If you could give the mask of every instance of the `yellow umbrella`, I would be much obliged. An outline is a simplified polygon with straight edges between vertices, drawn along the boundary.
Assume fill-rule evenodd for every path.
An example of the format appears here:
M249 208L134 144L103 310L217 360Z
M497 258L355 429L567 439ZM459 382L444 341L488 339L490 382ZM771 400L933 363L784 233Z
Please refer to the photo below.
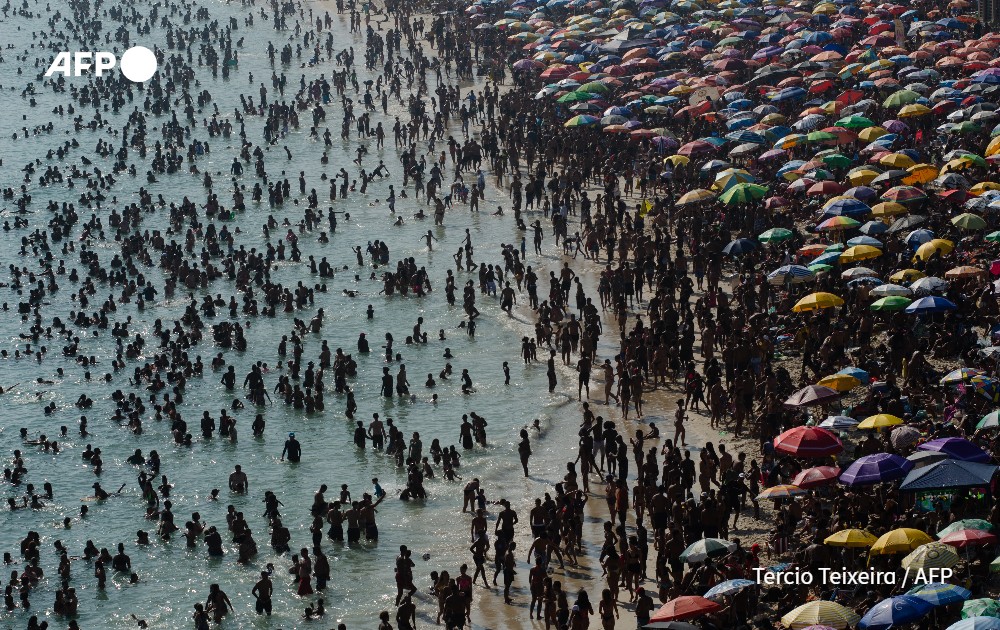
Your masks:
M862 384L860 380L855 377L848 374L833 374L823 378L816 384L831 388L841 392L846 392Z
M911 551L927 543L933 542L933 539L925 533L919 530L911 528L899 528L888 532L880 537L871 547L870 554L874 555L903 553Z
M883 428L903 424L902 418L889 414L882 413L867 417L857 425L857 429L872 429Z
M882 251L876 247L869 245L857 245L846 249L839 257L840 262L844 263L848 263L876 258L882 255Z
M882 202L872 207L872 213L876 216L890 216L899 214L903 214L907 212L907 208L901 204L894 202Z
M890 166L901 169L910 167L915 165L914 160L907 155L900 153L893 153L884 156L879 159L879 163L885 166Z
M844 304L844 300L836 295L825 292L815 292L801 299L792 307L792 311L799 313L828 308L837 307Z
M920 546L902 559L901 563L904 568L909 569L952 568L960 562L960 557L955 548L948 544L935 541Z
M952 252L954 248L954 243L944 239L933 239L921 245L916 249L915 257L925 261L935 254L946 255Z
M776 124L783 124L787 119L787 117L779 113L771 113L762 118L760 121L762 123L771 125Z
M915 103L906 105L899 110L899 118L914 117L925 115L929 113L931 109L921 104Z
M865 530L851 528L839 531L832 535L827 537L824 541L825 545L853 548L865 548L869 547L875 543L877 539L874 535Z
M715 194L707 190L698 188L690 191L681 196L676 203L678 205L683 205L701 202L713 199L715 198Z
M855 170L848 174L848 181L854 186L859 186L866 185L876 178L879 174L878 172L872 169L866 167L856 170Z
M906 185L922 184L931 181L937 177L939 173L938 169L933 165L925 163L916 164L907 168L909 175L902 180Z
M985 156L988 157L1000 153L1000 136L999 136L992 139L988 145L985 151Z
M961 159L953 159L946 163L942 169L942 172L947 172L961 170L968 168L975 164Z
M989 190L1000 190L1000 184L993 182L988 181L984 181L976 184L969 189L969 192L976 195L980 195Z
M669 90L668 95L678 96L687 94L693 92L694 88L688 85L684 84L680 84Z
M927 276L925 273L915 269L905 269L893 273L888 279L894 283L905 282L909 283Z
M666 157L663 162L671 162L675 167L679 165L685 165L690 162L690 158L683 155L676 154Z
M849 608L835 602L824 600L815 600L795 608L781 618L782 625L791 630L799 630L811 626L819 625L831 627L837 630L844 630L860 621L860 616Z
M872 142L876 139L888 133L888 131L881 127L875 126L873 127L869 127L862 130L858 134L860 139L866 142Z

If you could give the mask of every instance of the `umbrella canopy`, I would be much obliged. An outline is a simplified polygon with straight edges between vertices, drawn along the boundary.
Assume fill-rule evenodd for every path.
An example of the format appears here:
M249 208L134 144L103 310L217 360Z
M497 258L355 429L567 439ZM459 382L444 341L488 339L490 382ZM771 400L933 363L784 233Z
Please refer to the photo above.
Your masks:
M872 555L905 553L911 551L924 544L933 542L932 538L922 531L911 528L899 528L890 531L880 537L873 545L870 552Z
M877 541L877 537L867 531L858 529L846 529L835 533L824 540L824 544L832 546L838 546L850 548L866 548L871 546Z
M830 483L836 480L840 472L840 468L835 466L819 466L806 469L801 471L792 479L792 484L800 488L806 489Z
M901 456L887 453L879 453L861 457L850 465L840 476L840 482L847 486L867 485L904 478L914 465Z
M858 624L859 628L863 630L885 630L904 625L922 618L933 608L932 604L924 599L909 594L905 594L883 600L877 604L862 617Z
M799 606L783 616L780 621L785 627L791 630L801 630L810 626L819 625L828 626L837 630L842 630L857 623L861 619L853 610L835 602L823 600L815 600Z
M988 463L991 459L990 455L981 449L980 447L964 438L954 437L942 438L929 441L919 446L919 450L936 451L942 452L954 459L971 462L984 463Z
M758 500L775 500L779 499L790 498L807 494L807 491L795 485L777 485L766 489L755 498Z
M810 270L806 267L799 265L785 265L768 274L767 278L769 283L773 285L796 284L810 281L815 278L815 273Z
M949 626L946 630L1000 630L1000 618L991 616L969 616ZM963 608L963 615L965 614Z
M692 564L699 563L710 557L714 557L727 554L731 552L736 548L735 543L717 538L703 538L687 547L679 556L681 560Z
M821 385L810 385L792 394L784 403L785 407L796 408L815 405L827 404L839 398L841 393L833 388Z
M818 426L822 428L836 430L857 429L858 421L846 416L827 416Z
M654 623L695 618L710 613L718 611L722 607L715 602L700 596L682 596L665 603L650 619L650 628Z
M971 591L956 585L945 583L928 583L915 586L906 593L920 598L935 606L947 605L961 601L965 601L971 597Z
M827 292L817 292L809 295L801 299L792 307L792 311L798 313L837 307L844 305L844 300L838 296Z
M972 529L984 531L993 531L993 525L988 521L981 519L962 519L954 522L941 530L937 534L939 538L945 536L954 532L966 529Z
M963 605L962 610L962 617L966 619L973 617L1000 617L1000 601L988 598L967 600Z
M890 414L886 414L878 414L865 418L858 426L859 429L876 429L899 425L903 423L903 419Z
M952 546L939 542L932 542L920 546L903 558L901 563L904 568L912 570L935 568L952 568L960 562L960 556Z
M936 296L928 296L915 301L905 308L905 312L909 314L931 314L949 311L956 310L957 306L952 302L944 298Z
M710 589L704 595L705 599L710 599L732 595L748 587L758 585L754 581L746 579L732 579L721 583Z
M848 374L835 374L824 377L816 384L833 389L839 392L847 392L863 383L857 378Z
M977 546L997 543L997 539L996 535L986 531L975 529L964 529L949 533L945 536L941 537L940 542L960 548L968 546Z
M913 469L902 482L900 489L904 491L916 491L950 489L988 486L997 469L995 465L946 459L925 467Z
M816 427L799 426L784 432L774 439L774 447L776 451L799 457L824 457L837 454L843 450L843 445L838 437L829 431Z

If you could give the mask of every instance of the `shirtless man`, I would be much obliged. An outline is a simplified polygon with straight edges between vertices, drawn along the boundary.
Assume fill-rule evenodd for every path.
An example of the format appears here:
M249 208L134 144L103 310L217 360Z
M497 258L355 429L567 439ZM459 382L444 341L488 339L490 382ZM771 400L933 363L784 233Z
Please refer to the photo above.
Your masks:
M245 472L242 471L242 467L236 464L234 472L229 475L229 487L232 492L241 494L249 492L249 485L248 478Z

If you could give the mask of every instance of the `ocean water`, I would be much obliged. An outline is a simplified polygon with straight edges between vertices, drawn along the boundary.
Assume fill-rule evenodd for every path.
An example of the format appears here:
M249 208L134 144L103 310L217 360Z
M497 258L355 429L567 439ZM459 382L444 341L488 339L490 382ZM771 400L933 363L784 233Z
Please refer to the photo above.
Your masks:
M29 614L47 614L52 628L67 622L50 614L58 582L53 541L60 540L78 557L88 539L112 551L122 541L141 580L136 586L115 574L103 593L96 588L92 565L79 558L72 563L73 584L81 601L78 621L82 628L133 628L132 612L156 628L188 628L194 602L205 600L210 582L219 583L237 608L226 627L295 627L304 607L317 599L295 597L287 557L272 553L261 501L266 488L278 493L294 549L311 545L308 512L313 493L325 482L329 501L344 482L357 498L377 476L391 496L398 493L406 479L384 455L357 450L351 443L352 423L343 416L344 399L332 392L332 374L327 379L326 412L308 415L279 403L261 409L268 425L264 439L253 439L250 428L256 409L236 411L240 441L201 441L196 423L205 409L217 417L233 400L211 370L189 381L181 411L197 441L192 448L174 447L167 423L154 421L149 403L142 436L136 436L112 419L114 390L150 396L127 383L132 370L156 350L151 328L158 317L168 324L182 315L187 292L163 302L161 270L143 269L160 291L156 304L138 312L134 304L121 305L111 321L133 320L129 331L145 336L147 354L115 375L111 383L84 380L84 370L61 355L62 339L41 340L49 352L40 362L30 358L0 360L0 386L21 385L0 397L0 433L6 467L16 447L24 450L28 484L52 483L56 497L43 510L0 511L0 550L18 555L18 543L29 529L40 532L45 579L31 594L32 611L0 612L0 628L23 628ZM519 358L519 339L533 330L525 312L508 318L494 298L476 296L481 315L474 340L456 326L463 318L462 306L448 307L443 291L445 274L469 229L478 263L502 263L499 244L521 241L511 216L472 215L460 204L446 214L445 227L410 219L421 202L399 199L396 207L407 223L396 228L384 202L390 182L399 188L401 167L391 137L393 114L403 113L396 102L388 115L372 114L388 131L384 151L367 139L369 172L383 158L393 176L335 203L340 225L328 244L317 243L318 232L299 236L304 262L310 254L347 269L331 280L311 276L307 263L281 263L271 277L285 284L326 282L330 291L317 294L314 308L249 322L247 352L223 352L241 379L254 360L276 365L279 336L291 333L293 317L308 320L320 306L327 312L322 335L306 335L306 360L318 361L321 339L355 354L360 368L353 382L361 420L391 416L407 437L418 430L427 450L433 438L458 446L461 415L474 410L488 419L489 448L463 453L460 476L480 478L490 500L510 498L524 521L532 500L561 479L562 463L573 456L578 411L573 374L560 366L560 386L552 396L547 392L544 362L525 368ZM45 2L26 4L36 17L12 16L0 22L4 45L0 97L0 188L21 186L24 164L41 159L34 180L25 184L33 198L28 228L0 233L0 263L41 271L37 257L18 255L21 238L48 223L47 201L77 201L86 181L41 188L36 178L49 165L110 172L112 161L93 152L101 137L117 148L122 141L105 130L73 132L71 116L52 114L53 107L70 105L69 95L41 87L37 78L55 53L36 47L51 15ZM379 610L391 609L395 593L392 566L400 543L414 550L417 586L426 587L430 570L456 570L468 561L468 516L460 514L462 482L428 481L429 500L407 503L390 496L379 508L380 542L349 547L323 542L334 576L324 595L329 616L315 626L373 627ZM209 559L203 543L190 552L178 532L170 542L136 546L136 530L154 531L135 483L137 471L124 461L137 449L158 451L172 488L173 513L180 527L197 510L206 524L219 526L228 549L224 559ZM257 84L271 76L265 42L280 48L295 35L276 32L257 14L254 28L244 28L239 3L201 2L223 24L236 15L244 42L238 67L228 80L214 79L206 67L194 66L201 89L209 90L224 117L239 106L239 92L257 97ZM344 167L356 178L354 136L346 143L339 139L340 106L334 103L326 117L335 141L329 165L321 165L322 141L310 140L306 123L267 152L266 165L273 178L284 171L296 193L299 170L325 201L329 184L319 179ZM375 239L387 241L392 262L411 256L428 269L435 291L424 298L379 295L381 283L366 279L373 269L358 267L351 248ZM201 176L181 172L147 185L142 162L135 178L122 173L100 210L76 206L83 223L94 213L106 220L112 207L136 200L139 186L178 204L184 195L203 204ZM378 344L389 331L406 365L416 401L386 400L378 396L383 358ZM240 145L236 132L228 142L199 128L193 137L209 141L212 155L199 158L198 167L212 172L222 205L231 205L228 168ZM234 222L243 230L236 243L260 249L266 244L261 229L268 215L299 221L306 201L273 209L248 202L248 210ZM245 513L261 552L251 565L239 566L224 525L229 503ZM87 444L102 448L106 467L99 481L109 492L126 483L122 496L89 505L89 517L76 518L96 478L80 455ZM0 300L12 308L0 318L0 347L25 351L27 327L15 313L22 296L0 287ZM94 376L112 371L115 343L109 331L80 330L82 353L97 356ZM536 443L532 479L523 479L516 457L517 432L536 418L542 418L544 440ZM273 619L255 616L249 590L268 561L276 566ZM77 288L63 275L58 293L46 297L44 325L76 308L69 297ZM61 424L70 428L57 456L20 443L17 430L57 437ZM433 406L422 381L443 368L445 347L454 352L455 377L433 390L441 399ZM363 35L349 33L346 16L333 16L337 50L353 46L362 62ZM305 451L300 465L278 462L284 436L294 430ZM226 479L236 463L250 476L252 492L245 496L229 495ZM557 249L548 235L543 256L528 255L528 263L542 269L559 262ZM283 69L293 90L301 73L312 79L330 66L301 69L299 59ZM432 341L424 346L402 344L419 316ZM46 159L46 152L74 137L81 145L63 160ZM167 229L167 210L143 215L141 230ZM132 37L135 44L164 46L166 32L157 24L148 36ZM90 243L106 265L119 249L113 239ZM194 351L207 365L218 351L208 332ZM52 133L12 140L10 135L52 121ZM467 367L475 383L476 394L462 395L457 377ZM248 138L263 145L262 118L247 119ZM99 285L88 311L121 290ZM356 354L356 339L364 330L374 349L367 357ZM507 203L501 192L490 187L483 209ZM70 268L81 268L78 252L63 256L59 247L52 252ZM236 289L223 279L208 288L227 299ZM29 81L37 85L36 108L20 95ZM82 412L73 405L83 392L95 400L94 408ZM88 417L91 435L83 440L76 430L81 412ZM25 487L6 484L0 498L23 496ZM14 203L4 200L0 220L14 221ZM423 621L435 608L425 596L417 602ZM429 229L439 241L430 252L420 237ZM336 11L333 3L308 3L319 14ZM140 0L132 5L142 13L163 4ZM511 386L504 386L501 363L511 362ZM101 112L119 130L126 117ZM220 502L209 501L211 488L223 488ZM477 602L500 603L477 590ZM274 371L265 378L269 390L278 380ZM42 410L52 402L58 410L49 417ZM247 172L241 181L251 188L255 179ZM359 81L374 77L358 66ZM364 316L369 303L376 312L372 321ZM199 122L211 114L210 105L197 115ZM280 145L287 145L294 159L286 160ZM459 283L477 277L458 271ZM74 518L70 530L61 525L65 516ZM447 341L436 341L438 329L445 329ZM89 120L93 110L85 108L76 112ZM353 299L342 294L343 288L359 292ZM82 88L86 77L67 79ZM154 127L169 119L149 117ZM226 320L227 308L214 321Z

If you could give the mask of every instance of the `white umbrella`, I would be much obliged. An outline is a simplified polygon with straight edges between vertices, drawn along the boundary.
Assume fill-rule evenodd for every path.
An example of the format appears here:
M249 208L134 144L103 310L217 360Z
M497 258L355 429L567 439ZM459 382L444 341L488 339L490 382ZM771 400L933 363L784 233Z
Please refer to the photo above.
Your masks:
M870 295L874 297L900 296L905 297L912 295L912 290L907 287L895 284L882 284L870 290Z

